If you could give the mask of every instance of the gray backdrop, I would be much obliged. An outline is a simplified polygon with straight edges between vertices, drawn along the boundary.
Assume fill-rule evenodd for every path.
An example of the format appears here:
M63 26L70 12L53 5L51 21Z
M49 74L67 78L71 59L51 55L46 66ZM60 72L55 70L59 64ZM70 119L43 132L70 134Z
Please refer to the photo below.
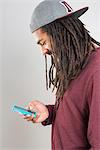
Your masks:
M40 50L32 38L29 27L30 19L32 14L33 8L37 5L40 0L0 0L0 63L0 121L0 150L50 150L51 146L51 126L44 127L40 124L34 124L27 122L20 117L17 113L12 113L12 105L19 105L25 107L31 100L36 99L46 104L54 102L55 98L54 94L50 91L52 90L46 91L45 84L45 73L44 58ZM90 0L67 0L72 6L75 10L82 7L86 6L90 7L89 11L80 18L85 23L87 28L91 31L91 35L95 38L100 41L100 21L99 12L100 14L99 8L100 4L99 0L92 1Z

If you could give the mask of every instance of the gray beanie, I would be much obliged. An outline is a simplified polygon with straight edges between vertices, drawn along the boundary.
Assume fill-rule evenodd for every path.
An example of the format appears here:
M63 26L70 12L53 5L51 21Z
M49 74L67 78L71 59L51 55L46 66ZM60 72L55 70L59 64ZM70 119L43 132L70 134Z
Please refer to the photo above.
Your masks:
M88 7L85 7L80 9L76 11L73 11L73 10L69 4L65 1L61 0L45 0L41 2L40 2L38 6L34 9L31 19L30 28L31 32L33 32L45 25L46 25L54 21L63 17L71 15L72 16L77 18L81 16L83 14L88 10Z

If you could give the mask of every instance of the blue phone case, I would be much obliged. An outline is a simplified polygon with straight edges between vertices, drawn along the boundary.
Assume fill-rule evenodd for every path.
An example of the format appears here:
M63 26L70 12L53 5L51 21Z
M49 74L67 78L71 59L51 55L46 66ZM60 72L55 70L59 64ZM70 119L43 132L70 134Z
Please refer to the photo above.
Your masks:
M14 112L18 112L24 115L32 115L35 119L36 115L36 112L31 112L31 111L21 107L15 105L14 107L13 105L13 110Z

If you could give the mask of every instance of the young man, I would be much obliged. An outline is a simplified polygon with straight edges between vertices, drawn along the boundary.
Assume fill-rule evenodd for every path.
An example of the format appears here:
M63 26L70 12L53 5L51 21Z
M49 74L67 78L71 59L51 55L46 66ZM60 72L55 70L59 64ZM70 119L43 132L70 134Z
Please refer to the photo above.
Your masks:
M52 0L45 0L38 5L33 12L30 26L32 34L37 38L37 42L41 47L46 59L48 53L51 57L51 66L49 70L49 87L54 86L53 90L56 89L56 100L55 105L48 105L46 106L40 102L34 100L28 104L28 109L38 112L36 119L31 116L24 116L24 118L35 123L41 122L43 125L47 125L52 124L52 150L100 150L100 47L99 49L100 43L98 42L90 36L88 31L85 29L84 25L78 18L88 10L88 7L83 8L78 10L74 12L70 6L64 1ZM47 84L48 88L48 78L46 78Z

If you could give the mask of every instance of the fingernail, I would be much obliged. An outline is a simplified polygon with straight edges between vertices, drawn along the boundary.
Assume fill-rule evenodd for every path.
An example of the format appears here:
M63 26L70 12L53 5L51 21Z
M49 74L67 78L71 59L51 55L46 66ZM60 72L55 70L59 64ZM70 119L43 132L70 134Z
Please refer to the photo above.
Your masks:
M34 109L32 108L34 107L30 106L30 110Z
M25 115L28 117L30 117L30 115Z

